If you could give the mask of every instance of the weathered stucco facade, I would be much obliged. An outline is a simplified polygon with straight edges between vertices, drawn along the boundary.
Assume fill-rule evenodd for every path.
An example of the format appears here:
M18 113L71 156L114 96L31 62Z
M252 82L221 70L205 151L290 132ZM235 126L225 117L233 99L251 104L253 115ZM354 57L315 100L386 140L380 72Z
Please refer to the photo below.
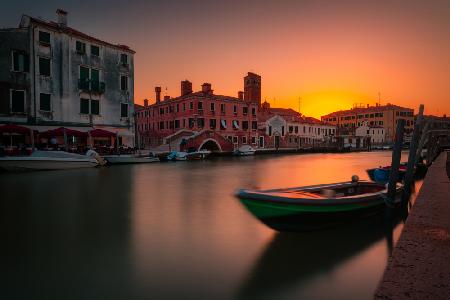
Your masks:
M69 126L82 128L103 128L118 133L123 143L129 146L134 146L134 51L126 46L111 44L68 27L66 12L58 10L58 22L47 22L24 15L21 20L19 28L8 29L0 32L0 122L4 123L9 122L29 125L38 131L40 127L46 130L52 127ZM11 89L25 89L25 110L18 113L11 110ZM15 49L23 52L28 67L20 71L13 71L15 58L12 53Z

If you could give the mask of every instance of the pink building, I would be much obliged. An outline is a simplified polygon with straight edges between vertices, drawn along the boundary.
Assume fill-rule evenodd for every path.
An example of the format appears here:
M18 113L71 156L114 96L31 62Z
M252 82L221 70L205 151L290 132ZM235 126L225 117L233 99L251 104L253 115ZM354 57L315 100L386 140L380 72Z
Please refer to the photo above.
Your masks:
M193 92L192 83L186 80L181 82L181 96L174 98L166 96L161 100L161 87L155 87L155 103L149 105L148 100L144 100L144 106L136 110L137 138L140 145L145 148L152 148L159 146L168 150L185 150L186 148L205 149L216 151L231 151L240 146L246 144L257 146L258 136L258 106L260 100L261 77L250 72L244 79L246 93L238 92L238 97L215 95L209 82L202 84L201 91Z

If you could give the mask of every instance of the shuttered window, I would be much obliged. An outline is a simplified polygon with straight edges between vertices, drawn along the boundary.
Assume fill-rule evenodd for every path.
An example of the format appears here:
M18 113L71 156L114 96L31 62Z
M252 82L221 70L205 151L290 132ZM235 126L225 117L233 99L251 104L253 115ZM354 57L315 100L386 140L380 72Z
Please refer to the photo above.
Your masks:
M39 71L40 75L47 76L51 76L51 63L49 58L40 57L39 60Z
M29 70L29 57L23 52L18 51L14 51L12 52L13 60L13 71L22 72L28 72Z
M80 101L80 113L83 114L89 114L89 99L81 98Z
M99 100L95 100L91 99L91 114L94 115L99 115Z
M121 103L121 117L125 118L128 117L128 104L124 103Z
M49 94L44 93L40 93L40 110L45 111L51 111L51 95Z
M39 31L39 42L46 45L50 45L50 33L42 31Z
M11 90L11 112L16 113L24 113L25 111L24 107L25 105L25 91L19 90Z

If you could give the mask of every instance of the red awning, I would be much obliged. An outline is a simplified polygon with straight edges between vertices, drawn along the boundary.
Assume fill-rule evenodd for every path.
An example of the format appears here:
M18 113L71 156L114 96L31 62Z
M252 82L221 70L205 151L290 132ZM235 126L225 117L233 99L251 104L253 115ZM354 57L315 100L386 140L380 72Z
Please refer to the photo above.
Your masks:
M7 124L7 125L0 126L0 133L13 133L25 135L30 135L31 131L29 128L23 126L11 124Z
M83 137L87 137L89 135L85 132L83 132L67 128L61 127L56 129L50 130L40 133L40 136L46 137L59 136L64 136L64 131L65 131L67 136Z
M101 129L96 129L89 131L90 136L93 137L115 137L116 135L116 133Z

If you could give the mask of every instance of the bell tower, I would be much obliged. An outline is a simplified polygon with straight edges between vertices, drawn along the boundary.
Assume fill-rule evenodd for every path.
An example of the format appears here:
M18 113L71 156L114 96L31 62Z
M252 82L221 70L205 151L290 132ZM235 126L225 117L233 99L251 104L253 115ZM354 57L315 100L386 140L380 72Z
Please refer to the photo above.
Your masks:
M261 107L261 76L258 75L254 73L248 72L247 76L244 77L244 101L249 102L253 102L258 104L258 107Z

